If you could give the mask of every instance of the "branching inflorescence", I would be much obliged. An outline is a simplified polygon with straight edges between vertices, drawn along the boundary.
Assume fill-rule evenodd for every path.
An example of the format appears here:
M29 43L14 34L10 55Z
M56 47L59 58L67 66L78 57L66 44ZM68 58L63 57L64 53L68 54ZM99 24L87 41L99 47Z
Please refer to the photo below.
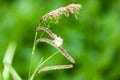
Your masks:
M54 37L54 40L52 40L45 38L38 39L36 40L38 44L38 42L45 42L53 46L61 52L70 62L75 63L75 60L68 54L66 50L62 48L63 40L62 38L58 37L56 37L58 36L51 31L51 30L44 27L39 27L39 30L43 30L49 34L53 39Z
M57 23L59 19L59 16L63 14L64 15L67 17L69 17L69 13L75 14L75 16L77 19L76 14L78 14L81 7L81 5L79 4L69 4L68 6L59 8L48 13L43 16L40 20L40 24L41 24L48 19L54 19L55 21L55 23Z
M64 15L67 17L69 16L69 13L71 13L75 15L75 18L77 13L78 15L78 12L81 7L81 5L79 4L69 4L68 6L59 8L50 12L45 15L40 19L40 23L38 27L36 29L35 37L32 51L32 55L31 60L29 73L28 78L28 80L33 80L36 74L46 71L54 70L65 69L73 68L73 62L74 64L75 62L75 61L67 52L62 46L63 44L63 40L62 38L58 36L54 33L48 28L44 26L43 27L43 23L49 19L50 19L51 22L53 20L54 23L58 22L59 18L59 16L63 14ZM40 42L44 42L47 43L57 49L57 52L56 52L49 57L43 61L43 59L42 57L38 65L35 69L32 75L31 74L31 69L33 54L35 53L35 49L36 45ZM8 56L11 55L11 54L9 54L9 50L13 49L12 50L12 54L13 54L14 54L14 49L12 48L16 47L16 45L12 45L12 47L10 44L10 49L8 46L8 51L6 53L5 57L3 61L5 68L3 74L3 78L6 80L8 80L9 73L9 71L14 80L22 80L21 78L14 69L11 65L11 61L10 63L11 59L12 61L13 55L10 57ZM72 64L62 65L48 66L41 68L42 64L43 65L55 55L59 52L61 52L64 57L72 63ZM40 30L41 32L41 30L47 33L52 39L45 38L41 37L43 36L43 32L40 37L41 38L37 38L37 35Z
M44 26L43 28L42 24L49 19L52 21L52 20L56 21L54 23L58 22L59 18L59 16L63 14L64 15L67 17L69 16L69 13L71 13L75 15L76 18L76 14L78 14L79 9L80 11L81 5L79 4L69 4L68 6L59 8L48 13L43 16L40 20L40 24L36 29L35 41L34 42L33 49L32 53L34 54L34 51L36 46L39 42L43 42L47 43L55 48L60 52L61 52L64 57L72 63L75 63L75 61L67 52L62 46L63 44L63 39L60 37L59 37L48 28ZM35 73L39 73L43 71L55 70L62 69L68 69L73 67L73 65L71 64L67 64L69 65L60 65L52 66L48 66L44 68L35 70L30 80L32 80L33 76L34 78ZM52 40L47 38L43 38L41 37L37 39L37 34L40 30L41 32L41 30L45 32L52 38L53 38Z

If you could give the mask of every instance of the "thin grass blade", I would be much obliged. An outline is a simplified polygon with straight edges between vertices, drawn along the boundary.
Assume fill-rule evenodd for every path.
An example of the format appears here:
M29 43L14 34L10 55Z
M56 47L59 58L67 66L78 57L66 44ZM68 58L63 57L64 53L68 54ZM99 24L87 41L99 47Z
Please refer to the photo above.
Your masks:
M12 76L14 80L22 80L18 74L10 64L6 63L3 64L8 68L8 70Z

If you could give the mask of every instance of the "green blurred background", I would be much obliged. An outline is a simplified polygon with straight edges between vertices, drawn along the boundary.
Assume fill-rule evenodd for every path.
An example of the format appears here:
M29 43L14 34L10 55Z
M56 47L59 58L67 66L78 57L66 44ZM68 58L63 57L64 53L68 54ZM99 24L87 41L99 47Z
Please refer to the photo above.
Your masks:
M82 4L82 10L81 8L80 13L78 16L78 20L74 19L74 15L69 15L71 16L67 19L64 15L60 17L60 22L57 24L52 24L50 29L55 33L64 39L64 43L63 46L68 52L76 61L76 65L75 63L73 69L65 70L50 71L41 73L38 75L36 75L35 80L120 80L120 0L0 0L0 59L1 63L6 51L8 46L11 42L16 43L17 47L16 48L14 57L12 65L18 73L23 79L23 80L27 80L29 70L31 55L32 48L35 32L35 30L39 23L41 17L45 14L50 11L69 4L72 3ZM32 69L33 71L42 56L45 59L56 51L54 48L49 45L45 43L39 43L36 48L36 49L33 61ZM68 61L59 53L43 66L52 65L65 64L69 64L70 62ZM49 37L45 33L44 37Z

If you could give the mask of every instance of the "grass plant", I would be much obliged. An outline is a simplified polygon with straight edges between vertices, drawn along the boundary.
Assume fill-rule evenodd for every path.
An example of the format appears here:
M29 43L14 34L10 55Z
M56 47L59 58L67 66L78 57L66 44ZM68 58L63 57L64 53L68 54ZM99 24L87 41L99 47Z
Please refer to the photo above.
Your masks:
M40 74L42 72L48 71L52 70L65 69L73 68L73 63L74 65L75 61L67 52L62 46L63 44L63 39L54 33L50 30L50 26L45 26L43 25L48 21L50 21L49 24L50 25L50 23L58 23L59 21L59 17L62 15L66 15L64 16L69 17L69 13L71 13L75 15L75 18L77 18L77 14L78 14L81 7L81 5L79 4L69 4L69 5L65 7L61 7L46 14L40 19L40 23L38 27L36 29L34 41L32 50L32 54L30 63L30 67L29 71L28 80L33 80L36 74ZM31 72L31 68L33 63L32 64L33 57L35 53L36 45L41 42L43 42L47 43L57 49L57 52L56 52L44 60L41 57L40 61L37 66L33 72ZM9 47L8 48L12 49L10 48L12 47L14 51L7 50L9 52L7 52L3 61L4 66L3 75L3 80L5 80L9 78L9 73L11 74L14 80L22 80L22 79L15 70L12 66L12 61L14 54L14 53L16 46L17 45L13 45ZM71 64L60 65L48 66L41 68L42 66L54 56L60 52L61 54L62 52L62 54L65 58L71 62ZM43 38L43 34L46 32L52 39L52 40L47 38ZM40 37L38 37L38 33L39 31L43 31L43 32ZM13 55L10 58L9 55L11 55L12 52Z

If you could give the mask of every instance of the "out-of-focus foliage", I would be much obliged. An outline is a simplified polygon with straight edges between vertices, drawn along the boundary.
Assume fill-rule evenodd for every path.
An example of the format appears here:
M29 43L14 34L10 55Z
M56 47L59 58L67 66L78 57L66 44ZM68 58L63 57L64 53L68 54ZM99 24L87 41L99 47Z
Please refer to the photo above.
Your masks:
M16 51L14 56L13 65L13 66L20 76L25 80L29 77L28 76L31 54L32 46L34 38L35 30L39 23L40 18L45 14L50 11L69 4L72 3L82 4L82 10L81 8L80 13L78 16L78 20L74 19L74 15L70 15L69 19L61 15L60 22L57 24L52 24L50 29L55 33L59 35L64 39L64 43L63 46L68 52L71 56L73 56L76 61L76 64L75 64L73 69L44 72L36 76L35 80L120 80L120 0L1 0L0 3L0 60L1 62L3 58L7 48L10 42L15 42L17 45ZM35 68L41 57L42 57L46 58L52 54L56 51L54 48L49 45L45 43L38 43L36 51L34 57L32 68L33 71ZM46 64L45 65L65 64L70 63L60 54L58 54ZM44 37L49 35L47 35L45 33ZM2 68L1 64L0 65Z

